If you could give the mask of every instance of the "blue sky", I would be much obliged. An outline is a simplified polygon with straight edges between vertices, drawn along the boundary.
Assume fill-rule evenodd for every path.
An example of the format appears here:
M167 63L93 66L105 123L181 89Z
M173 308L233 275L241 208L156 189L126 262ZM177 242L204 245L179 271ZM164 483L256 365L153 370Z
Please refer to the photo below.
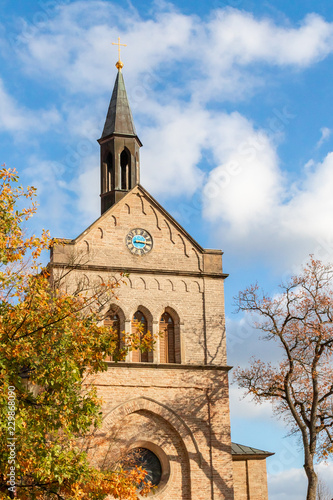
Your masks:
M123 72L138 134L144 145L141 155L142 183L204 247L222 248L224 252L224 270L231 274L226 283L226 307L228 318L229 362L234 365L245 364L252 353L276 360L277 355L268 344L260 343L246 320L233 314L233 295L257 279L268 292L274 294L280 281L299 269L311 252L326 261L332 260L333 244L333 117L331 105L333 98L333 3L324 0L254 2L242 0L222 1L129 2L52 0L46 1L2 0L0 4L0 161L18 169L23 183L38 187L40 210L33 223L35 232L46 226L54 236L73 238L99 216L99 149L96 140L100 137L116 73L117 51L111 44L119 36L127 46L121 54L125 65ZM270 500L304 499L304 480L301 455L294 440L282 437L288 433L283 424L273 419L269 405L258 407L246 401L239 402L239 392L234 386L231 390L232 436L234 441L277 452L268 462ZM333 477L332 466L322 470L324 478Z

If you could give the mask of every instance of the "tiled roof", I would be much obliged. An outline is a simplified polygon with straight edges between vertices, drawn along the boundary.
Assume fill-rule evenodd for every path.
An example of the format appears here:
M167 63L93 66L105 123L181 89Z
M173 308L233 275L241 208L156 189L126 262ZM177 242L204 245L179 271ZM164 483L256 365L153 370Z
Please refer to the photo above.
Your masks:
M273 453L246 446L235 443L231 443L232 450L232 454L233 456L238 455L238 456L243 455L270 456L275 454Z

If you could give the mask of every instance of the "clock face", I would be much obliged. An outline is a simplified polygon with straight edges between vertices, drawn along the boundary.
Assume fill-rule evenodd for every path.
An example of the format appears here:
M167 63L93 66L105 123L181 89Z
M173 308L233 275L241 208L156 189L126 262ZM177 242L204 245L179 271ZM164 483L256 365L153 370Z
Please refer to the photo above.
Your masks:
M145 230L139 228L135 228L128 233L126 237L126 244L129 249L133 254L138 255L142 255L149 252L152 249L153 243L151 235Z

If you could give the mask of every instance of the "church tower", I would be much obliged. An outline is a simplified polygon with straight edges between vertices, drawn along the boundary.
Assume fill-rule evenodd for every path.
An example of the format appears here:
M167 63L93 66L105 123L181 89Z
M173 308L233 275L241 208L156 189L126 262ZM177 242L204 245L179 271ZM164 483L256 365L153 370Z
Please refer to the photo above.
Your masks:
M55 274L65 275L67 290L80 280L89 285L107 283L111 276L126 282L117 289L117 300L103 305L104 321L118 333L119 346L124 336L138 332L138 325L155 337L156 343L150 352L130 351L123 362L107 361L107 371L97 374L92 381L103 401L103 424L89 444L89 458L97 466L103 468L113 467L115 462L135 450L140 465L147 470L156 490L153 498L157 500L268 500L265 458L271 454L256 449L232 444L230 436L228 367L227 362L224 299L224 281L227 276L222 269L222 250L204 249L187 232L139 183L140 169L139 150L142 145L136 133L119 60L116 66L118 71L102 135L99 140L101 169L101 216L76 238L54 245L50 266ZM76 263L72 257L80 256Z
M123 64L119 60L116 65L118 71L103 131L101 138L98 141L100 145L101 187L101 214L102 214L121 199L137 184L140 182L140 167L139 150L142 144L137 136L126 92L122 71Z

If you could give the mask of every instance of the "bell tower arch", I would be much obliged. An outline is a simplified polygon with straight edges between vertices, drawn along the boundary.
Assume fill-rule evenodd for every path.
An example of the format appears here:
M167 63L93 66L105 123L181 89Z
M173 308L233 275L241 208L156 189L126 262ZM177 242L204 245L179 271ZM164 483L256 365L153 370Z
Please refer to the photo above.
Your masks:
M122 65L117 63L118 72L115 83L103 131L101 138L98 141L100 145L101 185L101 214L102 214L121 199L130 190L139 183L140 177L140 148L142 144L136 133L133 119L126 91L124 80L121 69Z

